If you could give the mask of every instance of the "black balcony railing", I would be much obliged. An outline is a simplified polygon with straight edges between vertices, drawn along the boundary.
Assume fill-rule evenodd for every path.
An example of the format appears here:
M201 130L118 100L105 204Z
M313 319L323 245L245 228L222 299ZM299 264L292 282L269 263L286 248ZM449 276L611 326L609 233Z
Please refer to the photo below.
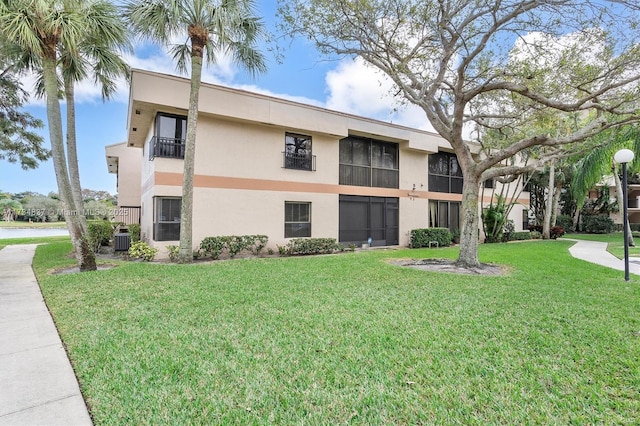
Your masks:
M157 157L184 159L185 147L185 143L184 139L180 139L154 136L151 140L150 143L149 159L152 160Z
M305 153L300 154L300 153L283 152L283 167L289 169L293 169L315 171L316 169L316 157L317 156Z

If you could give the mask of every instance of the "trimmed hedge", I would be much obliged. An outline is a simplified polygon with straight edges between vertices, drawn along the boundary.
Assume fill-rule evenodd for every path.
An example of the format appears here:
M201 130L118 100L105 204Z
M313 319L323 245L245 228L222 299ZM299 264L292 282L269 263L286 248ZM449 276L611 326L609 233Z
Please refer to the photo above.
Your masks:
M268 236L264 235L247 235L237 236L234 235L230 236L225 236L207 237L202 240L200 245L200 249L205 256L210 256L216 260L225 250L231 258L244 250L250 251L254 254L258 255L265 246L268 240Z
M343 251L344 247L333 238L297 238L288 242L285 249L285 253L289 255L306 255L327 254L331 254L337 251Z
M429 242L437 242L439 247L443 247L450 246L452 241L452 234L448 228L422 228L411 230L411 237L410 246L413 248L429 247Z
M518 232L514 232L511 236L510 241L520 241L529 240L533 238L532 236L532 232L530 231L522 231Z

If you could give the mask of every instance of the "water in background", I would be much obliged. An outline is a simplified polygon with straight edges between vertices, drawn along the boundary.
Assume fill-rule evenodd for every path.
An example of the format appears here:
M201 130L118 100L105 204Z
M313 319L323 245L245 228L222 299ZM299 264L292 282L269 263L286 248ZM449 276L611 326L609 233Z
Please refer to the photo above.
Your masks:
M69 235L67 229L59 228L28 228L0 228L0 239L13 238L41 237L52 236L64 236Z

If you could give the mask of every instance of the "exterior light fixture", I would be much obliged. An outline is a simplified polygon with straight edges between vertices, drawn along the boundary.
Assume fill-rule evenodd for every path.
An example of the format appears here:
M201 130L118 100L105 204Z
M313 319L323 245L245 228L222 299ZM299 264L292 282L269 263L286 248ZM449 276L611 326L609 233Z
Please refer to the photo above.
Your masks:
M633 151L626 149L621 149L614 154L614 161L622 165L622 177L623 207L623 219L624 241L624 253L625 275L625 281L629 281L629 251L628 218L627 175L627 163L633 161L634 157Z

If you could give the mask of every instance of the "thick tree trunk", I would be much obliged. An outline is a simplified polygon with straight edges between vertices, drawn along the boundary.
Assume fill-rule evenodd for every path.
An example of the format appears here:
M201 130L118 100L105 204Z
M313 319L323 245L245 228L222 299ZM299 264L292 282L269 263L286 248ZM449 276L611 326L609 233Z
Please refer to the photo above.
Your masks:
M619 214L624 224L624 206L623 201L624 195L621 181L616 168L615 167L613 173L616 186L616 193L618 201ZM630 226L630 224L627 220L628 242L629 246L635 247L635 243Z
M192 235L193 189L196 135L198 114L199 91L201 83L202 61L202 56L192 56L191 81L186 141L184 161L183 182L181 208L180 239L178 258L179 263L189 263L193 261L193 239Z
M478 255L479 239L478 240L479 226L478 202L479 194L479 183L478 179L473 179L468 172L464 177L462 208L462 223L460 235L460 250L457 262L459 266L466 268L475 268L480 266Z
M47 115L52 157L60 199L63 207L65 220L69 231L78 263L81 271L96 270L95 256L82 232L77 213L77 207L74 202L67 168L63 137L61 112L58 97L58 90L56 70L56 59L55 54L48 54L43 59L43 70L47 107ZM55 47L51 50L55 52Z
M546 205L544 218L542 235L543 239L550 239L550 228L551 218L553 206L553 200L555 189L555 165L552 161L550 168L549 180L547 197L546 201Z
M71 189L74 202L78 211L78 217L83 235L87 235L88 230L86 218L84 214L84 205L79 173L79 166L77 153L76 122L75 107L74 84L69 79L65 79L65 91L67 114L67 151L68 167Z

